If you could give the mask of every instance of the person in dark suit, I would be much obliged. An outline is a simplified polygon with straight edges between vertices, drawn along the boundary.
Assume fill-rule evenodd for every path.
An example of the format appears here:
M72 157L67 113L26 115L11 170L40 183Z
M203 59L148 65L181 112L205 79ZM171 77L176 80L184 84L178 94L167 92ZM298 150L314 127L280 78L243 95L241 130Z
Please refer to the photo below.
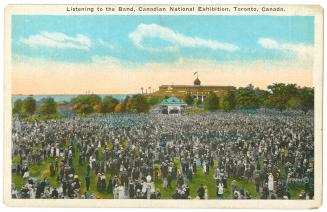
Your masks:
M51 198L56 199L58 199L59 194L56 188L54 188L51 194Z
M90 189L91 180L90 175L86 175L85 178L86 191L89 191Z
M200 199L204 199L205 193L205 189L202 183L200 187L197 192L197 193Z

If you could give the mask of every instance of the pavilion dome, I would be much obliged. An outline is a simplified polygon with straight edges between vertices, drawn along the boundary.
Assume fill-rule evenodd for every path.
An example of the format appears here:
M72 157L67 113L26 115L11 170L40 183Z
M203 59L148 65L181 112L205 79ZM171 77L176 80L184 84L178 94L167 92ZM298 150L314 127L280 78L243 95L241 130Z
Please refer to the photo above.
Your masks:
M194 81L194 86L200 86L201 84L201 82L198 78L198 76Z

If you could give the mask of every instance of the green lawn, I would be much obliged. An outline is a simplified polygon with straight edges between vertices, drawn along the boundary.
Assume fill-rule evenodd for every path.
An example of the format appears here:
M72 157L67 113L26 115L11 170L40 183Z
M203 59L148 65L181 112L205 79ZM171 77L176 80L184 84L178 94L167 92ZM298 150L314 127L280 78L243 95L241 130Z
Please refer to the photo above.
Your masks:
M197 169L197 173L194 174L189 184L190 188L190 194L193 199L197 196L197 191L201 184L203 184L207 187L209 199L216 199L216 183L214 177L213 179L214 172L217 162L215 162L214 168L210 167L209 175L204 174L202 169L200 168ZM50 178L50 171L49 167L54 159L48 159L43 161L38 165L31 165L29 169L31 177L35 177L41 179L47 177L48 181L51 186L58 187L60 183L57 180L58 173L54 176ZM233 180L236 180L238 188L243 187L247 191L248 191L253 198L258 198L255 188L255 184L252 182L247 182L246 180L240 179L228 178L227 183L228 187L225 190L223 198L226 199L231 199L231 189L230 185ZM85 161L80 167L78 159L78 151L76 147L76 150L73 161L75 170L75 174L78 175L81 183L81 191L83 194L86 190L85 181L86 170L87 164ZM91 180L90 188L90 192L94 194L97 198L108 199L113 198L113 195L106 192L101 193L97 191L96 184L97 179L94 171L91 170L90 174ZM162 181L159 177L159 179L155 180L155 186L160 189L161 195L163 199L171 199L175 191L176 184L176 180L173 180L171 184L173 188L163 189L162 185ZM26 183L26 180L22 179L22 177L15 174L12 175L12 180L18 190ZM301 185L290 187L290 192L292 199L298 198L299 193L305 188ZM178 168L180 167L180 161L176 159L174 161ZM19 161L19 158L15 157L13 159L13 163ZM102 151L100 151L100 159L104 158ZM110 174L106 174L107 181L110 177ZM160 165L158 164L153 165L160 169ZM125 146L127 145L124 141L121 146ZM286 174L282 171L282 175Z
M76 152L74 156L74 160L73 161L75 170L75 174L78 175L81 183L81 191L83 194L86 190L85 179L87 167L87 163L85 161L84 163L81 167L79 164L78 157L78 152L76 149ZM89 190L90 192L95 194L96 198L105 199L109 199L113 198L113 195L111 194L98 192L97 189L97 177L94 171L92 169L90 172L90 177L91 181L90 184L90 188ZM103 159L103 156L102 149L101 149L99 157L101 158L99 159ZM107 181L110 177L110 175L108 174L106 174L106 179Z
M304 191L304 185L298 184L296 185L290 185L289 188L290 194L293 199L298 199L299 194L303 191Z
M208 193L208 198L211 199L215 199L217 198L216 193L216 182L214 178L213 177L215 168L210 168L209 170L209 174L205 174L203 173L203 169L199 168L198 167L197 171L198 172L193 175L191 182L190 180L190 192L191 198L196 198L197 194L197 191L201 184L205 185L207 187ZM160 179L156 181L155 182L155 186L160 189L162 198L171 198L174 193L175 193L176 181L172 181L172 188L168 188L167 190L164 190L162 186L162 180ZM256 192L254 183L247 182L246 180L236 180L238 189L242 186L245 190L249 191L252 197L256 197ZM223 198L226 199L230 199L231 197L231 188L230 186L234 178L228 178L227 183L227 189L225 190Z
M157 180L155 180L155 185L156 189L158 188L160 190L161 194L161 198L164 199L171 199L173 194L174 194L176 185L176 180L173 180L171 183L171 188L164 189L162 185L162 180L161 178Z

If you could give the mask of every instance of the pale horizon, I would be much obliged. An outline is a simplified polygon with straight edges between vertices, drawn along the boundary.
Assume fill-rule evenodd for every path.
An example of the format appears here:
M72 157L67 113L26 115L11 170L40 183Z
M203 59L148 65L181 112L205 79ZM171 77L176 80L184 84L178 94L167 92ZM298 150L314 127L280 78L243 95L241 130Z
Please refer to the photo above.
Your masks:
M142 86L146 90L149 86L156 91L160 85L192 85L195 78L194 73L198 71L202 86L209 85L243 87L251 84L262 89L266 90L268 85L275 83L292 83L301 86L313 87L313 78L312 71L302 66L291 64L269 63L269 65L263 61L258 61L254 63L236 63L218 64L205 61L194 60L174 63L154 64L149 64L137 67L130 67L119 64L107 63L106 65L94 63L80 65L82 64L61 63L46 61L32 61L13 64L12 85L12 93L26 95L50 95L56 94L69 95L84 94L88 91L95 94L131 94L140 93ZM62 76L62 72L65 72L65 77ZM286 66L289 71L284 71Z

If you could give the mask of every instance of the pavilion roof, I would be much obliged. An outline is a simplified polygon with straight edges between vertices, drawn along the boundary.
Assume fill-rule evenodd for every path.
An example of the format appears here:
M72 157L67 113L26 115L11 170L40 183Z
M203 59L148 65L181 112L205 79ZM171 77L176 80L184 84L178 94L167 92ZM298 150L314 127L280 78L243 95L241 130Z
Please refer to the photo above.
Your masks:
M182 100L174 96L172 96L168 98L161 101L160 105L168 105L166 106L171 105L186 105L186 103Z

